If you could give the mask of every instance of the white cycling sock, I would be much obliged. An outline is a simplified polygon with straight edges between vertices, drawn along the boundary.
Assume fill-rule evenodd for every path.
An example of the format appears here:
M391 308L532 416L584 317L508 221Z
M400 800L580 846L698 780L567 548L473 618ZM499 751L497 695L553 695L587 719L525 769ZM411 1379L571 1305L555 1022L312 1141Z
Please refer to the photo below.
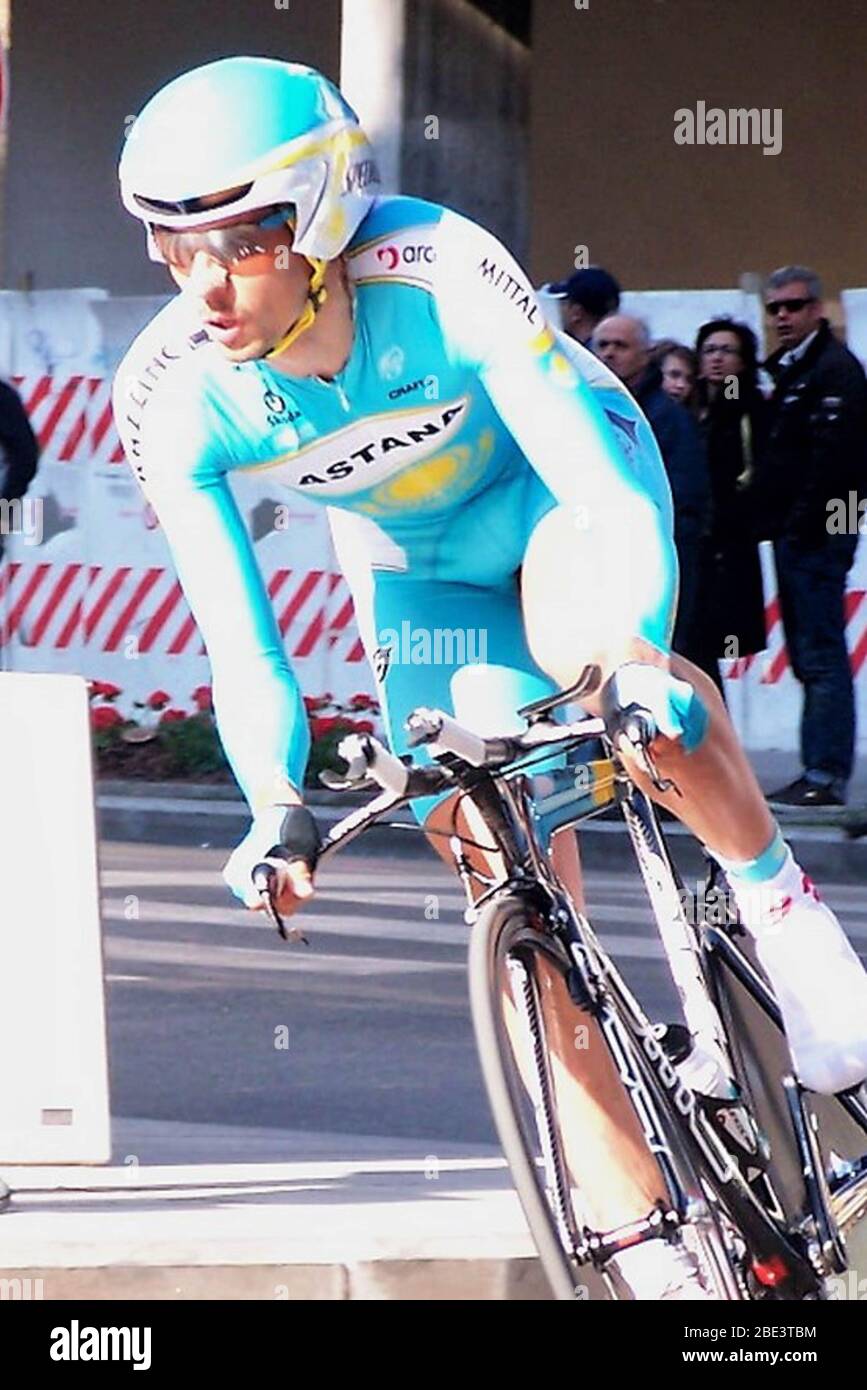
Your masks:
M811 880L798 864L788 846L782 845L784 856L781 866L769 877L758 881L753 876L743 877L738 873L739 865L730 863L724 865L741 919L750 932L756 937L769 930L779 929L793 906L806 897L818 901L818 894Z

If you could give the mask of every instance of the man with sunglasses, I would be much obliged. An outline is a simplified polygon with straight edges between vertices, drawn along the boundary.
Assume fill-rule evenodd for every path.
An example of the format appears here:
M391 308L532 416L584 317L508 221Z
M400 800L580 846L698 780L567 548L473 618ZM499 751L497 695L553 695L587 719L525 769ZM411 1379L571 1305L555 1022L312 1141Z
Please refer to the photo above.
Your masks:
M317 831L301 795L310 734L303 705L228 477L233 470L255 471L328 507L339 560L352 591L360 632L377 678L389 739L398 755L407 749L404 719L419 704L443 707L483 733L507 733L521 704L572 684L589 663L600 673L584 707L613 716L634 703L650 710L657 730L652 753L671 790L656 793L636 765L635 779L684 821L721 862L779 999L795 1066L806 1084L827 1092L858 1085L867 1075L867 977L843 931L796 863L775 825L712 681L669 649L678 584L671 493L649 422L616 376L580 345L549 328L526 275L496 238L454 211L410 197L377 197L376 163L355 114L332 84L311 69L266 59L233 57L187 73L156 94L132 128L120 165L121 195L181 291L139 336L116 374L114 409L128 458L161 523L209 654L220 737L252 812L252 826L223 871L230 888L251 908L261 906L249 875L259 859L273 859L279 910L290 914L310 898ZM634 1113L611 1115L611 1056L601 1039L581 1056L569 1046L563 1060L592 1150L613 1188L598 1224L608 1227L643 1217L662 1193ZM466 666L455 653L427 664L406 661L384 641L406 623L410 630L484 632L485 666ZM428 797L414 808L438 847L457 832L478 842L480 828L457 799ZM647 1298L696 1281L686 1251L657 1242L641 1284ZM563 835L554 848L554 866L581 902L575 836Z
M856 718L853 681L845 634L845 587L858 543L858 532L839 534L836 519L843 510L847 517L862 514L849 506L850 493L867 496L867 384L860 362L833 335L823 312L820 278L807 267L791 266L776 270L767 281L766 308L780 346L765 365L774 382L771 431L765 472L766 512L774 539L781 614L793 672L805 690L800 733L803 773L789 785L770 794L771 806L787 810L836 811L843 806L854 759Z

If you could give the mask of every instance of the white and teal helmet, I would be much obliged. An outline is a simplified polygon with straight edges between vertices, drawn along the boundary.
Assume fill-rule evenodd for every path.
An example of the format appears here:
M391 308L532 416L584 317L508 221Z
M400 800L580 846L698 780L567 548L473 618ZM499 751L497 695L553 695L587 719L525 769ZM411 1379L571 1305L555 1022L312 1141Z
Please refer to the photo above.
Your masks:
M374 153L351 107L332 83L310 67L266 58L233 57L206 64L173 80L149 101L131 127L120 162L119 173L123 205L148 227L148 247L153 259L162 259L149 229L154 224L185 231L219 218L273 206L292 206L295 220L293 250L312 259L330 261L340 255L370 207L379 181Z

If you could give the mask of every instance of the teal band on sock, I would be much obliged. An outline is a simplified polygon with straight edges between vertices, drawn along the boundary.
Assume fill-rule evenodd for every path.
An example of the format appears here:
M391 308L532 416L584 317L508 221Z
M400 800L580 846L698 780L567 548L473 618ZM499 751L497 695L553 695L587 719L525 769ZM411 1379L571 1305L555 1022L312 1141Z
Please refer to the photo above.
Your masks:
M721 866L729 877L735 878L742 882L759 883L768 881L776 876L785 861L788 849L778 826L770 843L758 857L749 861L739 861L729 860L709 849L709 851Z

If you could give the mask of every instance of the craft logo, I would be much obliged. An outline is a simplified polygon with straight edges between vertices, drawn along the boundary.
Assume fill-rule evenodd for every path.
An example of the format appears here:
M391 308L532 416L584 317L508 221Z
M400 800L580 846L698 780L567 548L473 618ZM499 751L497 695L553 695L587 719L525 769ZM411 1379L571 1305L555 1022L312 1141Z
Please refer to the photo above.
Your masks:
M424 387L428 385L432 378L420 378L415 381L401 385L388 392L389 399L393 400L398 399Z

